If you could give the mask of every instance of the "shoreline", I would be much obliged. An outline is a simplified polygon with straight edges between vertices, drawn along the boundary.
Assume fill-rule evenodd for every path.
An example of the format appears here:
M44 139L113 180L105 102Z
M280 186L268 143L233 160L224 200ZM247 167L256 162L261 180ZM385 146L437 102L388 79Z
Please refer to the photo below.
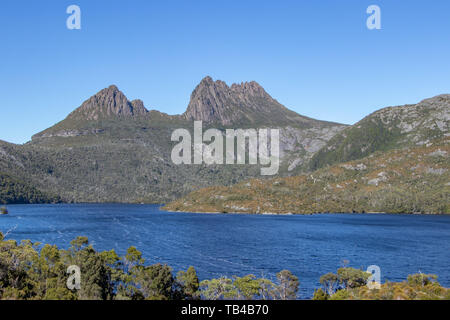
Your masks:
M450 214L436 213L400 213L378 212L367 212L363 213L353 212L331 212L309 213L261 213L239 212L214 212L192 211L184 211L168 210L160 208L161 211L169 212L174 213L182 213L205 214L221 214L228 215L226 214L235 215L242 215L279 216L302 216L319 215L323 215L327 214L332 215L346 215L350 214L355 215L410 215L431 216L429 215L438 216L450 216Z
M383 215L424 215L428 216L432 215L441 216L450 216L450 214L444 213L421 213L417 212L413 213L401 213L383 212L367 211L363 213L359 212L326 212L304 213L299 213L289 212L285 213L269 212L260 213L248 212L230 212L208 211L193 211L173 210L163 209L164 204L158 203L140 203L132 202L128 203L124 202L62 202L60 203L21 203L2 205L5 206L11 207L19 205L31 205L29 206L42 205L54 206L61 205L150 205L159 206L160 211L176 213L183 213L206 214L219 214L242 215L250 215L273 216L295 216L316 215L333 214L331 215L341 214L364 215L382 214Z

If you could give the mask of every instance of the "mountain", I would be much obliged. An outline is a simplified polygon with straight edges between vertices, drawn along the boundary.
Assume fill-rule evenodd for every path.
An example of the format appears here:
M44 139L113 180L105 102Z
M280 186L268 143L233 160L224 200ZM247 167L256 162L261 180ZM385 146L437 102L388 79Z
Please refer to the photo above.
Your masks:
M311 119L297 114L278 103L255 82L234 84L229 87L222 82L205 77L193 92L186 112L181 115L170 115L154 110L148 111L141 100L130 100L114 85L107 87L88 99L59 123L33 136L32 141L23 145L17 145L0 142L0 170L19 181L23 181L41 191L50 194L58 194L65 202L130 202L163 203L185 195L198 188L216 185L230 185L261 174L259 165L176 165L171 162L171 150L176 143L171 141L171 134L175 129L185 128L192 132L194 120L203 120L205 127L214 127L222 131L226 128L267 127L280 129L280 154L281 158L280 175L289 175L294 168L304 166L318 149L323 146L338 132L344 129L345 125Z
M111 86L102 90L87 100L77 109L68 116L68 118L75 118L89 120L96 120L113 116L122 116L127 117L144 115L148 113L148 111L141 100L134 100L130 102L122 92L114 85Z
M342 124L309 118L298 114L286 108L274 99L255 81L233 84L229 86L224 82L219 80L215 81L209 76L203 79L191 94L191 98L186 111L182 114L183 118L190 121L201 120L208 126L212 126L226 128L230 127L237 128L262 128L267 127L280 129L280 155L282 159L281 167L283 172L292 172L296 167L298 171L305 167L315 152L325 145L327 141L347 126Z
M66 137L70 136L81 135L84 133L97 133L101 129L86 132L78 129L85 129L87 124L92 123L98 123L116 118L117 119L125 119L145 117L149 112L145 107L143 101L138 99L130 102L125 95L114 85L112 85L100 91L82 103L82 105L69 114L65 120L46 130L33 136L33 140L43 137L58 136Z
M402 147L424 145L435 139L449 136L450 122L450 94L438 96L418 102L418 104L384 108L369 115L354 125L347 128L336 135L319 151L314 155L309 164L310 169L313 170L337 163L363 158L377 151L386 151Z
M432 140L421 146L409 147L383 152L379 151L360 160L338 164L309 173L297 176L267 180L253 179L228 187L224 186L212 187L197 190L185 197L168 204L162 209L173 211L200 212L275 213L295 213L304 214L323 212L363 213L372 212L450 214L450 137Z
M0 141L0 171L14 184L29 187L51 199L56 193L64 202L129 202L166 203L206 187L222 188L260 176L260 165L175 165L171 160L171 151L176 142L171 142L171 134L175 129L184 128L193 133L193 120L202 120L205 128L213 127L223 131L227 128L280 128L280 167L278 178L299 175L282 181L292 181L303 189L303 184L310 189L296 190L268 185L273 194L263 192L274 211L308 212L346 210L400 210L441 212L447 210L442 204L442 197L448 196L447 157L448 151L443 150L443 156L430 158L423 164L427 179L422 181L424 176L403 172L394 180L402 162L413 168L424 156L420 148L433 148L449 136L449 95L441 95L413 105L385 108L375 112L352 126L316 120L297 114L281 105L254 81L229 86L224 82L205 77L193 91L186 112L180 115L170 115L154 110L148 111L141 100L130 100L114 85L107 87L88 99L59 123L33 136L32 141L21 146ZM367 162L345 164L357 168L369 168L367 172L362 170L345 171L337 164L360 159ZM379 171L368 162L372 157L381 157L384 166L392 171ZM318 172L325 177L323 183L312 183L303 172ZM336 192L332 193L328 188L328 179L336 182ZM397 152L417 154L410 159L398 157ZM390 159L395 156L400 159L392 169ZM233 196L238 199L251 196L239 189L242 194ZM369 181L380 181L376 191ZM422 196L414 190L427 187ZM352 173L365 175L351 180ZM392 179L385 185L383 179ZM414 204L409 210L406 204ZM335 170L339 175L333 178Z
M226 126L233 126L240 125L243 127L263 125L268 126L284 127L289 125L293 126L312 127L315 125L333 125L329 123L302 116L286 108L274 99L255 81L238 84L233 84L229 86L224 82L219 80L215 81L210 77L205 77L195 89L191 96L190 102L185 113L181 116L188 120L201 120L207 123L216 123Z

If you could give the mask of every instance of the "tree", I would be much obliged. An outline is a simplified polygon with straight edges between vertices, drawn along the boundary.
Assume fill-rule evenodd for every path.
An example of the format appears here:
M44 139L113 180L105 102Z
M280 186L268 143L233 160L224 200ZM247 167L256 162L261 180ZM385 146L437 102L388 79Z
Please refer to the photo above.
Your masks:
M231 299L236 297L237 293L232 281L232 280L226 277L222 277L217 279L205 280L200 283L200 290L202 298L208 300Z
M71 244L71 248L70 249L74 252L81 250L83 247L89 244L89 241L87 237L83 236L78 236L78 237L71 241L70 244Z
M144 298L147 299L168 300L173 297L173 293L172 289L174 284L174 279L172 273L172 269L166 265L162 265L158 263L147 267L142 268L137 277L137 283L140 290Z
M110 283L109 288L110 292L108 294L111 298L114 297L115 299L119 291L118 289L120 284L124 277L123 264L120 258L115 251L115 250L111 249L113 250L100 252L100 256L105 265L106 271L110 278L109 281Z
M260 299L265 300L276 299L277 293L277 287L273 282L269 280L264 278L261 278L257 280L259 284L259 290L258 295Z
M322 285L324 289L325 293L327 293L329 295L335 294L334 293L339 283L339 279L337 275L332 273L328 273L320 277L319 281Z
M365 286L369 277L371 276L371 274L362 270L349 267L345 267L343 268L339 268L337 272L340 284L342 284L344 288L355 288L363 286Z
M186 272L183 271L179 271L176 278L176 282L180 288L181 292L181 298L190 300L198 298L199 280L196 271L194 267L190 266Z
M145 259L142 258L142 253L136 249L136 247L132 246L128 248L125 256L120 258L117 264L115 273L119 278L118 284L116 284L117 288L117 294L116 298L122 300L137 300L144 299L142 293L137 286L138 278L144 267Z
M279 298L282 300L293 300L297 298L297 293L299 289L299 284L298 277L294 276L290 271L286 270L283 270L277 274L277 278L279 282L278 289Z
M322 288L320 288L314 291L313 300L328 300L329 296Z
M348 300L350 298L350 294L348 290L344 289L340 290L339 290L330 297L329 300Z
M249 300L254 299L256 295L257 296L260 291L260 283L256 278L254 275L250 274L243 277L234 277L234 281L233 283L237 291L237 298L240 299L244 299Z
M98 252L90 245L87 237L82 237L80 236L70 242L71 246L68 251L62 250L62 259L66 267L66 271L68 266L75 265L79 267L81 272L81 289L73 292L78 295L78 299L87 300L104 300L111 299L113 295L114 286L111 279L111 269L105 264L104 256Z
M409 275L408 274L407 281L410 286L417 287L424 287L437 281L437 276L435 275L418 273L420 274Z

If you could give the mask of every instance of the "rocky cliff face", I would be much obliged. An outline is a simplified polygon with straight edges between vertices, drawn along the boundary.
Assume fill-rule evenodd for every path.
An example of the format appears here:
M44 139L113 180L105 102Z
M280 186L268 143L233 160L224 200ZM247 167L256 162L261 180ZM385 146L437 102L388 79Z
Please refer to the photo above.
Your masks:
M69 118L73 118L89 120L96 120L107 117L114 116L124 116L126 117L142 115L146 114L148 111L141 100L134 100L130 102L126 97L115 85L112 85L102 90L87 100L77 109L69 115Z

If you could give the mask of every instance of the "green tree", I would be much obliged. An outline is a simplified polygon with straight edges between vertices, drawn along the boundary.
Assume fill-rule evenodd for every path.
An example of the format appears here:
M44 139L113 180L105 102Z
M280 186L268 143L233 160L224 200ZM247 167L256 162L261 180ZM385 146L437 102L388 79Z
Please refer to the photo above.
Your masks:
M432 274L426 274L418 273L420 274L408 275L407 280L408 284L414 287L424 287L437 281L437 276Z
M124 300L137 300L144 299L142 293L137 286L138 278L144 267L145 259L143 259L141 252L137 250L134 246L128 248L125 256L120 258L117 267L116 272L120 280L117 285L117 299Z
M348 300L350 298L350 294L348 290L344 289L340 290L339 290L330 297L329 300Z
M99 253L90 245L87 237L78 237L71 242L71 246L68 251L64 252L63 257L66 266L72 265L76 265L80 268L81 274L81 290L76 291L79 299L86 300L104 300L111 299L113 294L113 285L111 281L111 271L106 264L103 256Z
M277 286L271 281L265 278L259 278L261 279L257 279L259 286L258 295L260 299L265 300L269 300L276 299L277 295Z
M240 299L244 299L249 300L253 299L259 294L260 290L260 283L256 278L254 275L250 274L243 277L234 277L234 281L233 283L237 291L237 298Z
M195 268L191 266L185 271L179 271L176 278L176 282L179 286L181 291L181 298L190 300L198 298L199 280Z
M222 277L217 279L205 280L200 283L200 289L201 295L204 299L209 300L232 299L237 296L237 292L235 287L234 287L232 279L226 277Z
M329 296L322 288L318 288L320 289L315 290L313 296L313 300L328 300Z
M279 297L282 300L293 300L297 298L297 293L299 289L299 282L298 277L294 276L290 271L286 270L283 270L277 274L277 278L279 283L278 287L278 291Z
M172 273L172 269L166 265L162 265L158 263L147 267L142 268L139 273L137 279L137 283L140 290L144 298L147 299L168 300L173 297L173 293L174 279Z
M319 281L322 285L324 289L325 293L327 293L329 295L335 294L334 293L339 283L339 279L337 275L332 273L328 273L322 276L321 276Z
M365 286L369 277L371 276L371 274L361 270L349 267L345 267L343 268L339 268L337 272L340 284L341 284L346 288L355 288L363 286Z

